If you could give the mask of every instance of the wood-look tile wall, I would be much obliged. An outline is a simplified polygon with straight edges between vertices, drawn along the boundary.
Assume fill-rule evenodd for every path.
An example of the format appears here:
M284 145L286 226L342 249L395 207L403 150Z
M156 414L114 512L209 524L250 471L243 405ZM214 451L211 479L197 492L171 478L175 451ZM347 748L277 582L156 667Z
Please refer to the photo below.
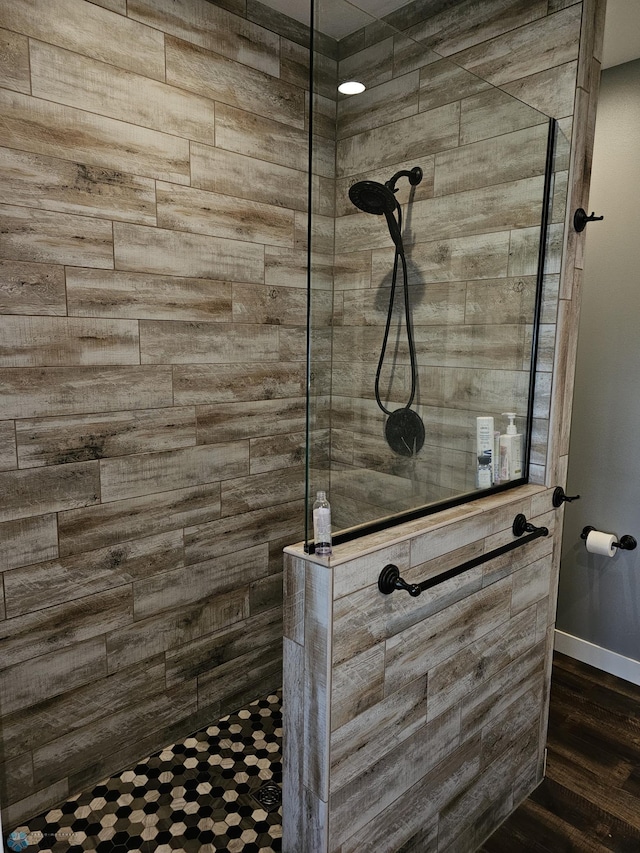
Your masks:
M553 537L557 514L551 503L551 490L531 485L501 504L490 499L459 507L437 521L400 525L382 541L382 534L343 546L330 565L314 563L292 549L285 555L285 765L283 850L290 853L301 849L334 853L392 853L400 849L427 853L471 853L542 777L546 703L548 688L547 662L552 649L556 578L553 557ZM551 534L412 598L403 591L385 597L377 588L378 573L387 562L397 565L407 582L416 583L511 541L512 518L520 511Z
M0 799L9 828L105 776L281 684L281 548L303 536L308 81L308 34L302 26L258 4L160 0L18 0L0 5L0 220L0 494ZM325 192L317 212L332 216L327 200L333 179L325 157L315 183ZM322 57L329 76L336 62Z
M388 22L417 41L407 50L408 37L387 35L374 43L374 28L341 44L340 78L353 74L369 85L364 95L339 101L337 131L336 238L331 451L331 492L337 527L346 527L475 488L475 417L492 414L497 429L506 427L503 411L517 411L522 428L527 408L531 336L548 125L545 117L570 118L573 110L582 8L580 2L549 12L546 3L455 3L432 18L414 3L387 17ZM423 449L412 459L399 458L386 444L383 431L386 418L376 405L372 390L386 319L394 252L383 218L358 212L348 199L348 187L359 179L387 180L395 171L421 165L425 178L410 196L406 179L400 179L398 198L403 208L418 378L414 407L423 418L427 435ZM559 161L543 299L543 338L554 340L568 166L567 155ZM401 295L396 294L394 325L388 349L380 385L384 403L393 410L409 400L411 375ZM532 462L532 479L544 483L549 404L541 375L536 399ZM539 372L548 376L554 361L550 352L538 364ZM531 44L545 44L545 51L532 51Z

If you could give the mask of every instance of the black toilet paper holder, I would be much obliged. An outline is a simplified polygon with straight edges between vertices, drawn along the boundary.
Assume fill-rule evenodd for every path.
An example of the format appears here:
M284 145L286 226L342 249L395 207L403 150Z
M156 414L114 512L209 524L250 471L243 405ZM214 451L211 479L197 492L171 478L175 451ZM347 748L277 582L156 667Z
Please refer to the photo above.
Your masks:
M613 547L623 550L634 550L637 546L637 541L632 535L623 535L620 540L613 543ZM586 540L590 532L596 531L597 528L590 526L585 526L582 531L581 535L581 539Z

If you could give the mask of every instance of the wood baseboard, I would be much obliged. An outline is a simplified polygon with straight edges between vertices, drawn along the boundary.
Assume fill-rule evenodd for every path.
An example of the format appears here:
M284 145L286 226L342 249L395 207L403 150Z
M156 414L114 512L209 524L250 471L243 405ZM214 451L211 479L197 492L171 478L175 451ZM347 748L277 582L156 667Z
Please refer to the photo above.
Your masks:
M591 643L585 640L555 629L554 636L554 646L555 650L608 673L640 686L640 662Z

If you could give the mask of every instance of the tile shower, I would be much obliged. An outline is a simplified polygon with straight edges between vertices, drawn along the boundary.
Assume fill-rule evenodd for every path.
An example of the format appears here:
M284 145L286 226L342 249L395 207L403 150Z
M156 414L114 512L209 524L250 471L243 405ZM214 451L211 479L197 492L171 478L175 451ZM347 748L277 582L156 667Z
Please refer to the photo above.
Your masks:
M304 27L252 0L172 2L168 0L19 0L1 6L0 105L3 132L0 153L0 313L4 314L0 377L1 590L0 795L7 830L278 688L282 679L282 547L302 538L304 511L305 326L307 246L308 35ZM570 136L577 79L579 108L589 92L588 80L577 76L581 15L589 23L598 4L554 0L526 4L489 2L487 20L467 19L475 34L468 44L470 68L558 119ZM339 47L324 37L317 44L322 86L315 99L314 224L325 236L313 263L330 284L334 277L335 81ZM371 251L335 256L341 299L371 266ZM365 59L374 30L354 36L341 54ZM483 55L507 48L514 58L511 70L485 68ZM537 449L541 477L556 475L545 471L549 398ZM573 315L573 293L559 283L560 316ZM317 319L329 321L334 306L328 286ZM535 58L530 48L544 38L549 50Z

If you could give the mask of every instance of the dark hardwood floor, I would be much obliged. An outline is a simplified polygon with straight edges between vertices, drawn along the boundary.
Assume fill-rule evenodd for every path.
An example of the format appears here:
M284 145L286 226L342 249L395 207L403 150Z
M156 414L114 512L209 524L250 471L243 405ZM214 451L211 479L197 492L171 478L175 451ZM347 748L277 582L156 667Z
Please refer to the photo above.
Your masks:
M548 739L547 773L544 781L481 848L481 853L572 853L579 851L590 853L640 853L640 687L602 672L563 655L555 654L553 668Z

